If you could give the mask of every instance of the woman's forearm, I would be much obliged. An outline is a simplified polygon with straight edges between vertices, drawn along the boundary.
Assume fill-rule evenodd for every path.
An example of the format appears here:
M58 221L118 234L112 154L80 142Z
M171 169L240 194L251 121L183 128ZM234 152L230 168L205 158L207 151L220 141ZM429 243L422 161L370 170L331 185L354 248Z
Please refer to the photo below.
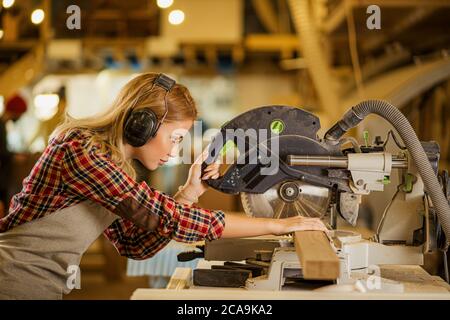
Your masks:
M275 232L274 227L274 220L265 218L251 218L244 215L240 215L227 213L225 215L225 228L222 234L222 238L249 237L255 236L272 234Z
M225 227L221 237L224 238L249 237L264 235L278 235L290 233L295 231L310 230L316 230L325 232L329 231L319 218L310 218L299 216L281 219L259 218L251 218L244 215L225 213Z

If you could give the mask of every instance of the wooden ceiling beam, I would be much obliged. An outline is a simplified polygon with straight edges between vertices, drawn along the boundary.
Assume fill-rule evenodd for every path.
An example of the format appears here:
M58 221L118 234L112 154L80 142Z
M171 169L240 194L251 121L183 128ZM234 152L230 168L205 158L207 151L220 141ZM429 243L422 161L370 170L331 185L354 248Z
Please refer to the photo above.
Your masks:
M366 7L373 4L379 5L382 8L395 8L402 7L409 8L418 7L420 9L429 8L450 7L450 1L446 0L374 0L342 0L335 9L331 11L326 20L321 22L320 27L323 32L330 34L342 25L346 19L346 5L347 5L353 8L360 7Z
M297 36L293 34L274 34L270 35L266 34L251 34L245 37L244 43L247 50L254 51L275 51L290 50L294 51L300 49L300 44Z
M329 15L326 20L322 21L322 22L319 26L322 31L328 34L334 32L337 28L343 24L346 18L346 10L344 1L342 1Z
M374 4L378 5L382 8L391 7L450 7L450 1L446 0L343 0L348 2L353 7L366 7Z
M252 0L252 4L257 14L259 19L268 32L273 33L279 33L279 28L277 14L274 9L272 5L273 0Z
M397 36L401 34L420 22L424 20L434 13L438 9L434 7L421 7L414 10L403 18L397 20L395 24L386 32L380 35L374 36L368 39L364 43L362 46L363 51L368 52L375 50L381 47L389 41Z
M136 20L149 19L154 18L157 12L145 10L139 10L123 11L116 9L101 9L97 10L89 15L88 19L99 20Z

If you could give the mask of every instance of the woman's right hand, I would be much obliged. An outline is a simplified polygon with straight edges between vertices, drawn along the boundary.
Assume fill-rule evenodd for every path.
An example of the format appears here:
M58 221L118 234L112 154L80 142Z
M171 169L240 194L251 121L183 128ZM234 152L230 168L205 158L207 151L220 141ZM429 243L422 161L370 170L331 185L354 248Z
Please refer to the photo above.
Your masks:
M324 224L319 218L313 218L298 216L282 219L274 219L271 221L272 225L271 227L272 231L272 234L276 235L280 235L290 233L296 231L302 231L311 230L327 232L329 231Z

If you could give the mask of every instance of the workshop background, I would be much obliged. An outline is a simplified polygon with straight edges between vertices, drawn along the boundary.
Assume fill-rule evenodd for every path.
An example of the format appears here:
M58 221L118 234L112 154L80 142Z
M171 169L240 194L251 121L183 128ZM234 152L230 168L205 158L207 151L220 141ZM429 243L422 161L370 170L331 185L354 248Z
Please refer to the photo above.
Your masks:
M441 145L440 169L450 169L450 0L157 0L2 0L0 12L0 111L25 105L28 110L17 122L6 122L8 149L14 152L14 163L5 182L10 196L19 191L23 180L46 145L49 135L66 112L75 117L91 116L111 104L121 86L138 73L149 71L167 73L190 89L198 105L204 137L208 136L208 129L220 127L224 122L245 111L261 105L281 104L300 107L320 116L322 133L354 103L367 98L385 99L393 103L408 117L422 140L435 140ZM173 244L149 261L132 262L118 255L110 243L101 237L89 249L81 264L81 290L73 290L67 299L128 299L136 288L162 286L177 264L176 253L190 248ZM140 176L155 187L172 194L185 180L189 166L174 158L169 164L151 173L141 169ZM373 229L390 197L390 192L374 193L364 201L359 222L366 229ZM239 198L209 190L201 199L200 205L208 208L242 212ZM390 126L382 120L373 116L351 133L361 142L364 130L369 131L369 143L379 134L383 140ZM380 29L372 19L376 11L367 10L373 3L380 7ZM204 146L207 139L198 135Z

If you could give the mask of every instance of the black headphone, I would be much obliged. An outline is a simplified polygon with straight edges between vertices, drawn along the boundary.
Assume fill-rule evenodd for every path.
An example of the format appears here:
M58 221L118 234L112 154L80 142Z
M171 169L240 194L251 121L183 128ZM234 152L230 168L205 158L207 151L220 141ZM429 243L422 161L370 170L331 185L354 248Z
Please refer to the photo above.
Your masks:
M167 95L176 83L176 81L164 74L160 73L155 79L151 88L145 95L150 94L155 86L162 87L166 92L164 97L165 111L161 119L159 121L153 110L147 107L134 110L135 106L140 99L136 99L124 122L124 138L132 147L140 147L146 144L151 139L156 136L158 130L165 118L168 112L167 99Z

